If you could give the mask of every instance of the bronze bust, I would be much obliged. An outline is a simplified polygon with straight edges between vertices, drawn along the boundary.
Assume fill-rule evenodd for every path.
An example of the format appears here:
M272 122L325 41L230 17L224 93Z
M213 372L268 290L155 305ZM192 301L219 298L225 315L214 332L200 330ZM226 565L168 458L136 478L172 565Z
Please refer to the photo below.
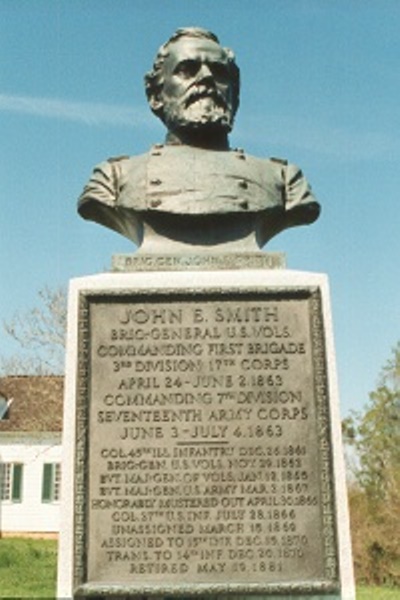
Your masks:
M180 29L160 48L151 71L145 77L146 94L151 108L167 127L166 143L153 145L149 153L140 156L111 158L96 167L79 200L78 208L80 215L109 227L141 245L148 232L176 242L208 247L221 245L252 237L254 247L260 248L275 234L291 226L311 223L317 219L320 209L300 169L284 160L255 158L240 150L230 150L228 138L239 103L239 70L232 50L222 47L214 34L199 28Z

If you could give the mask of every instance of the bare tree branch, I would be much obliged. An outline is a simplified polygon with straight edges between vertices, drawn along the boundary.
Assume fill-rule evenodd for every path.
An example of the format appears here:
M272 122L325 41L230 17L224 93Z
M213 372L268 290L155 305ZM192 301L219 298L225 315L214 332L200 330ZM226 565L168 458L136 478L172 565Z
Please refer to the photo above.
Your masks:
M17 354L6 357L0 357L0 373L9 375L16 374L62 374L64 369L65 340L67 316L67 297L66 290L62 287L53 289L47 286L38 291L39 305L25 312L17 312L9 321L3 322L4 331L19 345L20 350Z

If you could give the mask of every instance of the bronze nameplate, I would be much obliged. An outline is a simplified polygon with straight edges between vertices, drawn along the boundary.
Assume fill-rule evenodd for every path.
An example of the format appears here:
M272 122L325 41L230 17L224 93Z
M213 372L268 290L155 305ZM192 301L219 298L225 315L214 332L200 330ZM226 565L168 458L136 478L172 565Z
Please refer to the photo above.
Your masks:
M152 271L200 270L259 269L284 269L286 266L286 258L284 253L280 252L263 252L243 252L211 254L206 253L202 254L192 254L188 252L177 254L117 254L112 256L112 271L117 272Z

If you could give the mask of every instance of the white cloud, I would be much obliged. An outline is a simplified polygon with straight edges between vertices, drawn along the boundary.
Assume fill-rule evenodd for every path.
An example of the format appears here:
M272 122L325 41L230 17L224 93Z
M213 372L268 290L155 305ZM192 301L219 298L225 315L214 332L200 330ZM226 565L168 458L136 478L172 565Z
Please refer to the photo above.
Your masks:
M47 118L73 121L83 123L87 125L103 125L124 126L133 127L139 124L146 127L152 125L152 118L149 110L135 108L119 105L85 102L77 102L60 99L2 94L0 94L0 111L4 111Z

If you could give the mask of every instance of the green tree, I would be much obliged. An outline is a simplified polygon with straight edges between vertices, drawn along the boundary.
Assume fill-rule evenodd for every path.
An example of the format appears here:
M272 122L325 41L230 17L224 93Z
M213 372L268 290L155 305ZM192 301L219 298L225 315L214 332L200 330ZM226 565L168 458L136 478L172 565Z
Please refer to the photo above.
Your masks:
M3 323L3 330L16 342L18 349L12 356L0 357L0 375L39 375L62 374L64 370L65 340L67 316L67 294L63 287L55 288L45 287L38 291L38 305L25 312L18 312L8 321Z
M377 389L371 393L364 413L344 422L345 439L355 447L357 455L356 483L350 488L350 504L352 516L352 530L356 572L359 578L375 584L400 584L400 344L398 344L380 376Z

